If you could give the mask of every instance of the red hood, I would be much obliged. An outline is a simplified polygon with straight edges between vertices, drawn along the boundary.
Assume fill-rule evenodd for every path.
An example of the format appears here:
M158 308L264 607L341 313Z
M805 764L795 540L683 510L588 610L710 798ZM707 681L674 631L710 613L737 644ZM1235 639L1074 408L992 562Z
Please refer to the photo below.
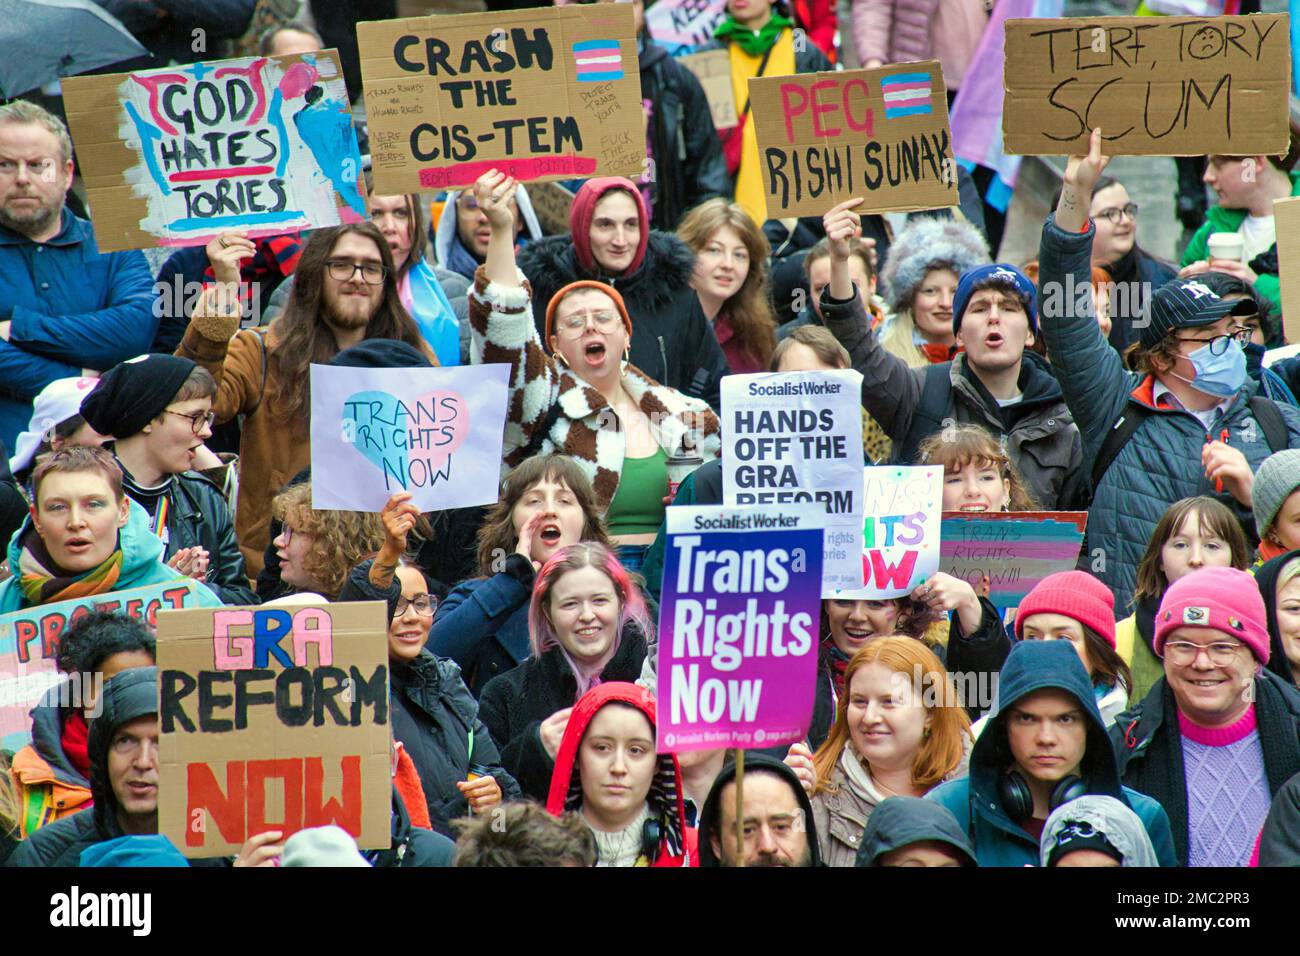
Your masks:
M582 803L581 787L575 769L578 748L588 726L598 711L609 703L618 702L630 705L641 711L653 726L657 725L655 698L649 690L628 682L610 682L599 685L583 695L574 706L557 754L547 802L547 811L557 816L567 811L576 811ZM663 834L655 866L683 866L684 851L689 846L685 820L685 810L680 770L676 754L659 754L656 772L647 800L651 810L659 819ZM689 865L696 865L696 855L692 851Z
M631 194L638 207L640 222L640 240L633 259L622 275L627 276L635 274L642 265L647 251L650 228L649 213L641 192L631 180L621 177L600 177L587 180L574 197L570 213L570 232L579 266L590 275L600 275L600 269L593 256L590 243L590 229L595 207L602 196L612 189L626 190Z

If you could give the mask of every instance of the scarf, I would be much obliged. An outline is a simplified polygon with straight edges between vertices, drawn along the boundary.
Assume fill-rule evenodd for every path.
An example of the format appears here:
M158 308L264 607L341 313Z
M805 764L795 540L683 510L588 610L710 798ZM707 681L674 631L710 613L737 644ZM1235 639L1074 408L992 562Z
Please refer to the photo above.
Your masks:
M782 31L793 26L792 20L774 11L768 22L757 32L743 26L729 14L714 31L714 37L721 40L729 40L735 43L749 56L758 57L772 48Z
M426 796L416 768L412 759L400 741L395 743L396 759L393 775L393 784L405 805L411 825L418 828L432 829Z
M64 753L73 767L87 780L90 776L90 763L88 755L88 724L81 710L74 710L67 711L63 724L60 743Z
M1290 552L1288 548L1277 544L1267 539L1261 541L1258 551L1259 556L1262 561L1267 561L1284 555Z
M826 652L827 659L834 687L837 700L842 698L844 694L845 671L850 658L837 647L831 638L827 637L823 641L823 647Z
M939 343L924 342L918 344L918 348L931 364L939 364L950 360L957 352L957 348Z
M461 242L458 234L453 233L448 249L447 261L443 263L444 267L473 281L477 269L480 264Z
M88 597L113 591L120 577L123 561L123 554L119 540L118 547L98 566L78 575L62 570L53 560L36 530L33 526L26 531L23 541L19 567L19 585L29 605L36 606L59 601Z

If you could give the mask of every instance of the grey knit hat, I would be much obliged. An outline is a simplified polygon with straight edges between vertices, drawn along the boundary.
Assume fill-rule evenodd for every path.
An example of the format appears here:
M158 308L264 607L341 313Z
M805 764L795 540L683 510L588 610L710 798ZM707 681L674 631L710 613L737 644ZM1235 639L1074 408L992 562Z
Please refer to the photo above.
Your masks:
M965 272L992 261L986 237L966 220L917 217L908 222L891 244L881 275L886 300L894 312L910 309L918 288L930 270L948 268L959 277Z
M1273 454L1261 464L1255 476L1252 490L1253 506L1257 534L1262 538L1267 534L1285 500L1300 487L1300 449L1288 449Z

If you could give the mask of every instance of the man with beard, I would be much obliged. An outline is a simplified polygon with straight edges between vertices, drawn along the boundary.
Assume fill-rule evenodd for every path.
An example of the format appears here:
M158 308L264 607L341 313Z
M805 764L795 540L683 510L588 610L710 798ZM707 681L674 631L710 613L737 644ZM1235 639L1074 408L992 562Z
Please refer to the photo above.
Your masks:
M818 843L809 800L795 773L781 761L764 753L752 751L746 754L742 788L743 814L744 866L821 867ZM735 763L729 762L718 775L702 809L699 832L700 867L737 867L737 863Z
M315 230L304 246L295 275L292 295L283 313L269 327L240 330L240 260L253 254L255 245L240 232L227 233L209 242L206 251L217 281L198 302L176 355L191 359L211 371L219 389L211 407L219 423L244 415L240 450L241 474L234 527L251 576L262 571L272 497L310 462L310 364L326 364L340 352L367 339L386 339L403 341L437 364L411 316L401 304L390 247L374 224L367 222Z
M91 223L79 218L63 206L73 178L72 144L65 123L36 104L16 101L0 107L0 383L0 439L9 449L31 418L33 398L51 381L105 370L148 349L158 324L153 312L152 274L141 251L99 253Z

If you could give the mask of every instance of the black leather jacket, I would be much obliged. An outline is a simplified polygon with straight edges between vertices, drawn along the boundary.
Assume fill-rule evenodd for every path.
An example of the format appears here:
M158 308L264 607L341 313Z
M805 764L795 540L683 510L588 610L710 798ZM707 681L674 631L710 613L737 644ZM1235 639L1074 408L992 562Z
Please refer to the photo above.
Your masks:
M248 605L260 603L249 584L244 558L238 546L231 511L221 491L209 480L191 471L173 476L173 505L167 520L168 539L164 560L169 560L178 550L199 545L206 549L210 557L210 570L205 583L227 604Z

